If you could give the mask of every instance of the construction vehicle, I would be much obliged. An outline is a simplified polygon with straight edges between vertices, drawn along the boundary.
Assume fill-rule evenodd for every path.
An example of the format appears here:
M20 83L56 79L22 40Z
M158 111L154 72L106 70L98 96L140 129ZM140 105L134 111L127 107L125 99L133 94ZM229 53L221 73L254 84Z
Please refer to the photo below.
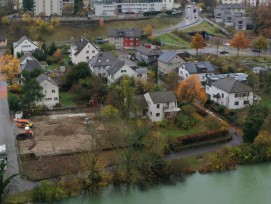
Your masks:
M15 122L17 122L17 127L21 128L28 127L32 128L33 127L33 123L28 119L15 119Z
M18 140L22 140L31 139L33 138L33 133L30 129L30 127L25 127L25 132L24 132L18 131L20 132L16 135L16 139Z

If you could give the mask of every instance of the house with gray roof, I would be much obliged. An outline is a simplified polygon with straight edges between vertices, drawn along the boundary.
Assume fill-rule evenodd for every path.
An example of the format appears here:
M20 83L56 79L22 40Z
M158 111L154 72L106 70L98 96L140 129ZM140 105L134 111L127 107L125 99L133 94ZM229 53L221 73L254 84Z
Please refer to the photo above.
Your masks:
M5 37L0 36L0 48L3 48L7 46L7 38Z
M38 61L36 58L31 55L31 53L25 53L20 59L20 66L21 66L27 62L29 60L37 60Z
M97 75L104 77L107 77L107 69L113 65L114 65L117 60L117 58L111 53L113 52L101 52L94 56L89 62L89 66L92 73L92 74Z
M21 39L16 42L13 42L13 50L14 56L17 56L17 54L26 53L30 53L34 51L36 49L38 49L38 43L34 41L31 40L25 36L24 35Z
M205 83L207 79L207 75L211 75L215 73L216 67L213 66L210 62L206 61L201 61L197 62L191 62L183 63L178 69L178 74L182 80L183 78L184 80L192 75L197 75L203 84L204 83Z
M31 60L26 60L25 63L20 66L20 72L25 71L23 70L30 72L34 71L35 69L39 69L43 71L46 71L46 68L42 65L40 64L38 60L34 59L34 60L29 59Z
M158 59L158 68L159 74L163 74L164 75L169 73L173 71L174 72L179 68L181 64L185 63L185 60L179 56L179 54L173 51L167 51L160 55L160 57Z
M135 97L135 101L139 108L143 111L141 115L147 115L149 119L153 122L156 122L161 121L164 119L172 119L180 110L177 105L177 101L178 101L174 92L172 91L161 91L157 92L149 92L143 95L139 95Z
M55 105L59 103L59 88L57 84L51 77L47 76L44 74L40 74L36 79L40 85L43 89L42 91L44 96L41 101L39 101L38 100L37 105L41 105L45 106L49 109L52 109Z
M113 28L115 29L110 29L108 35L108 39L110 43L115 45L116 49L136 49L134 48L140 46L140 38L143 34L143 32L141 29L137 28L126 29L120 28Z
M240 109L246 107L244 106L252 105L254 100L254 95L251 87L246 84L247 83L241 82L231 77L227 77L222 79L206 84L206 93L209 100L219 104L225 106L229 109Z
M119 60L112 65L112 66L107 69L107 80L109 85L115 82L122 76L127 75L127 76L136 78L138 74L138 73L129 66L123 62Z
M88 63L93 57L99 53L99 51L90 41L83 37L80 38L80 39L70 46L70 57L73 64L77 64L81 62L86 62Z
M160 54L163 54L159 51L154 50L144 47L145 46L140 46L136 48L135 49L136 52L135 55L136 60L140 61L144 61L147 64L153 64L157 63L157 61L159 57Z

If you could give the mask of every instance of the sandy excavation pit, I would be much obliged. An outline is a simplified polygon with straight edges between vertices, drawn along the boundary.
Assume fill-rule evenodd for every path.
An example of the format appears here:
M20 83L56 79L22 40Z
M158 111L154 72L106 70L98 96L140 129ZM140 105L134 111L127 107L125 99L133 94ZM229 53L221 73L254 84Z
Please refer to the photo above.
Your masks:
M45 156L62 155L86 151L90 149L92 141L91 136L89 133L89 128L84 122L86 117L90 119L90 121L94 122L95 115L94 113L82 113L78 114L60 114L45 116L41 116L32 118L32 122L35 124L32 130L34 135L33 139L28 140L18 141L18 147L20 155L29 154L33 154L38 157L41 156Z

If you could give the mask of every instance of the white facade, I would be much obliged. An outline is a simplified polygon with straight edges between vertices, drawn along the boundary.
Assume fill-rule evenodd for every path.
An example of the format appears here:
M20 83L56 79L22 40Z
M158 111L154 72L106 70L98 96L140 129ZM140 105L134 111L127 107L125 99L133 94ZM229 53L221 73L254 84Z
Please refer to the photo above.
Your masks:
M124 64L124 66L115 73L113 74L109 74L109 72L107 77L108 81L108 84L111 84L118 80L120 77L126 75L130 77L136 77L138 75L137 72L134 71L131 67L126 64Z
M137 0L133 1L125 0L115 0L111 1L100 1L96 2L94 6L95 10L95 15L98 16L112 16L124 14L142 14L145 12L159 11L172 10L174 6L174 0L151 0L147 1Z
M171 114L174 113L178 112L180 110L177 105L177 101L165 103L154 103L149 93L145 93L147 94L144 94L145 99L148 105L148 110L147 114L149 118L152 122L156 122L161 121Z
M247 92L233 93L229 93L212 85L206 85L206 93L210 100L215 102L221 105L225 106L229 109L240 109L250 104L253 104L253 92ZM218 93L220 96L219 98L215 97Z
M45 15L46 16L50 16L56 14L60 16L62 15L62 7L63 5L62 0L34 0L33 3L34 11L34 15L37 16L41 14L41 13Z
M34 51L34 50L38 48L38 43L32 41L25 37L22 38L18 41L13 43L13 48L14 56L18 55L16 54L18 53L22 53L20 52L26 53L30 53Z
M47 80L44 80L44 81L40 83L40 87L41 85L43 89L44 98L40 101L38 103L39 105L43 105L50 109L54 108L52 107L59 103L59 87L54 84L51 82Z
M250 4L252 6L256 6L257 0L222 0L222 4L228 4L237 3L239 4L247 2L246 3L246 4ZM265 4L265 5L269 3L271 1L267 0L259 0L259 4Z
M185 63L185 62L181 57L176 54L170 61L166 62L159 60L159 57L158 60L158 71L164 74L168 74L176 69L183 63Z
M91 65L92 64L89 64L91 73L98 76L107 77L107 69L111 66L101 66L97 67L96 65L96 67Z
M71 60L73 64L77 64L81 62L87 62L91 59L96 55L99 53L98 49L92 44L89 42L87 42L85 46L81 49L80 48L75 45L77 44L72 45L70 48L70 54Z
M193 75L195 75L199 78L201 82L206 82L207 80L207 75L213 75L213 73L198 73L190 74L187 69L186 69L184 65L183 65L179 68L178 73L178 75L184 80Z

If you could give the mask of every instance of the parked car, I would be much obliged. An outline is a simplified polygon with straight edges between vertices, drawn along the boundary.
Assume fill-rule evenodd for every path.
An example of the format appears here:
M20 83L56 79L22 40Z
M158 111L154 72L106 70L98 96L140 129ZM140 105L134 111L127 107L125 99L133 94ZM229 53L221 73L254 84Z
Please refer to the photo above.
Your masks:
M250 51L255 52L262 53L262 51L258 49L253 49Z
M191 8L190 4L189 6L188 4L188 8Z
M221 54L225 54L223 55L229 54L229 52L225 50L218 52Z
M100 37L99 36L96 40L96 43L99 44L103 44L108 43L108 39L104 39Z
M6 146L7 145L4 144L0 145L0 159L1 163L3 161L6 165L7 161L7 157ZM6 171L7 170L7 166L5 166L4 170Z
M33 137L32 133L27 134L25 133L20 133L16 135L16 139L18 140L22 140L31 139Z

